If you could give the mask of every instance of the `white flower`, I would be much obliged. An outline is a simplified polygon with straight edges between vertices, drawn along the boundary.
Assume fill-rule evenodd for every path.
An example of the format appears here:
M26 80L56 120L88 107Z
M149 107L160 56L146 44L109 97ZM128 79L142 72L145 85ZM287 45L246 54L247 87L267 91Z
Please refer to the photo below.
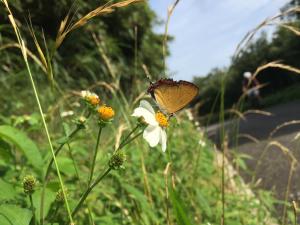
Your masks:
M100 102L99 96L96 94L92 92L84 90L85 91L81 91L81 97L86 101L93 106L95 106L99 104Z
M82 91L81 92L81 97L85 99L86 98L91 95L91 92L89 91L84 90Z
M162 151L164 152L166 151L167 137L165 129L168 125L168 121L166 117L160 112L155 113L154 109L152 107L148 101L142 100L140 103L139 107L135 109L133 114L132 115L132 116L137 117L143 117L145 121L148 125L144 131L143 134L143 138L148 142L151 147L154 147L160 143L162 146Z
M61 113L61 117L65 117L74 115L74 111L70 110L71 111L64 111Z
M198 142L201 147L205 147L206 146L206 142L200 139L199 142Z
M83 99L87 99L93 97L99 98L98 95L92 92L86 90L82 90L84 91L81 91L81 96Z

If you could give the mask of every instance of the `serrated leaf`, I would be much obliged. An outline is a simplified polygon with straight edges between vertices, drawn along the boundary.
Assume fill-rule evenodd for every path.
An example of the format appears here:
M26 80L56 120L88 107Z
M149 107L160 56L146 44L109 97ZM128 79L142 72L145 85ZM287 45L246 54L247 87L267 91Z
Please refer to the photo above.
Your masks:
M18 149L21 150L31 165L32 165L39 171L41 171L43 167L43 162L42 157L39 150L34 142L23 132L11 126L5 125L1 126L0 127L0 137L3 138L8 141L17 146Z
M31 218L32 218L32 214L30 210L23 208L20 207L16 205L6 204L2 204L4 205L0 205L0 224L3 225L29 225Z

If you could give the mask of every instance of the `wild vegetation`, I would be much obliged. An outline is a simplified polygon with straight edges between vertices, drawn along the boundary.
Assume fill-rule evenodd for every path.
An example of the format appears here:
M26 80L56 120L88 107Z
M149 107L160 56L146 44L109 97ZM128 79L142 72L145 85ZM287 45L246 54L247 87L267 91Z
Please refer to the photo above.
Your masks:
M146 93L149 77L154 80L164 73L164 57L168 54L167 41L171 39L166 33L161 35L154 33L152 28L158 21L146 2L140 0L104 1L100 6L94 1L54 1L13 1L1 0L0 18L0 77L2 86L0 140L0 191L0 225L87 224L235 224L276 224L274 205L277 201L270 192L258 189L255 196L236 174L231 173L225 155L227 149L225 135L223 135L222 155L207 138L189 111L183 111L167 123L167 150L163 153L161 145L151 148L142 136L147 126L144 121L132 116L143 98L155 105ZM220 81L220 120L224 122L225 83ZM294 220L291 208L287 208L282 223ZM235 166L244 168L243 156L238 155ZM169 10L169 20L178 1ZM280 204L291 205L286 201Z

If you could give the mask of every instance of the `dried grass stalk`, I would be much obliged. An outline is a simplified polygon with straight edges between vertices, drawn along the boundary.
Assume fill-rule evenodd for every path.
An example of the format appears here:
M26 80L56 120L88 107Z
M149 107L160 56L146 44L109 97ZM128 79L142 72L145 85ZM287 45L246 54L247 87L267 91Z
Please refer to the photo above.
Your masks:
M239 111L239 110L232 108L228 110L227 111L227 112L235 114L241 119L245 121L246 119L242 112Z
M247 134L241 134L243 133L239 134L238 133L238 138L246 138L256 143L259 143L260 141L258 139L251 135Z
M275 16L268 18L267 18L244 36L244 37L237 46L234 54L234 58L238 57L240 53L243 46L247 46L253 38L258 31L264 27L268 25L274 25L274 21L281 18L283 16L285 16L294 13L300 12L300 7L298 6L293 8L292 8L280 13L275 15Z
M285 122L279 125L273 130L272 131L269 136L269 138L272 138L275 133L280 129L287 126L298 124L300 124L300 120L294 120L286 122Z
M270 62L257 68L255 72L252 77L253 80L261 71L262 71L268 68L278 68L290 71L290 72L294 72L295 73L300 74L300 69L287 65L280 63L279 62L281 61L274 61Z
M269 112L261 110L248 110L244 112L244 115L251 114L257 114L267 116L272 116L273 114Z
M70 32L85 25L88 21L97 16L108 14L114 11L115 9L125 7L131 4L140 2L144 2L144 0L126 0L124 1L112 4L109 2L104 5L97 8L88 13L82 17L77 21L73 23L70 20L70 14L67 15L61 23L60 26L57 36L56 41L56 48L58 48L61 44L69 32Z

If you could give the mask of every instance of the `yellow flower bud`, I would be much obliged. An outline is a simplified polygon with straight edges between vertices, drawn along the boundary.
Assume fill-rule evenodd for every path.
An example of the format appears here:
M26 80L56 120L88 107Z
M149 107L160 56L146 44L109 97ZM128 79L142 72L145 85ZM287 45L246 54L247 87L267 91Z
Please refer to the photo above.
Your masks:
M114 110L110 107L105 106L101 106L98 108L98 112L100 119L101 119L105 121L107 121L113 118L115 114Z

